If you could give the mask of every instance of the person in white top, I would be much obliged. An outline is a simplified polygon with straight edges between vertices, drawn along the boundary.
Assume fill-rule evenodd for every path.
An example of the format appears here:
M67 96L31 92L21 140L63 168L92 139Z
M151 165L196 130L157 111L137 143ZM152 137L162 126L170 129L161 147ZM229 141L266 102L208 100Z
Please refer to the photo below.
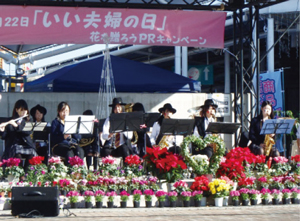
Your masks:
M105 121L103 127L102 138L107 141L105 141L103 148L101 151L101 157L111 156L116 157L122 157L124 161L126 157L133 154L133 152L131 146L130 141L132 138L133 132L131 131L122 132L118 133L110 133L110 117L108 117ZM108 105L113 108L112 109L112 114L118 114L123 112L123 110L122 106L127 104L122 102L122 98L114 98L112 104Z

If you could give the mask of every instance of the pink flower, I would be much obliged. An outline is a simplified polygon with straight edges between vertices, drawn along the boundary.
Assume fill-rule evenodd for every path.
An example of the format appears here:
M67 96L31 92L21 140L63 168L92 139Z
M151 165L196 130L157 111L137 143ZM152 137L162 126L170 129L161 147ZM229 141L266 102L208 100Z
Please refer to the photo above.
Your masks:
M190 191L184 191L180 193L182 194L181 195L184 197L191 197L192 195Z
M76 156L72 157L69 157L69 161L68 161L71 165L72 166L76 166L74 165L80 166L84 166L84 162L80 157Z
M203 191L199 190L201 191L196 191L198 190L192 192L192 196L195 197L197 195L202 195L203 193Z
M167 192L163 191L157 191L155 195L157 197L166 196L167 194Z
M116 159L110 156L108 156L103 158L102 159L102 164L115 164L116 160Z
M21 161L21 159L17 158L10 158L7 160L4 159L3 162L4 165L5 163L7 167L19 166L19 165Z
M273 158L276 163L278 163L283 164L288 162L288 159L282 156L277 156L279 157L275 157Z
M157 177L151 176L148 178L149 182L154 183L156 183L158 179Z
M133 195L142 195L142 194L141 190L134 190L133 193Z
M111 197L117 196L116 192L112 191L111 192L107 192L106 195L106 196Z
M94 194L96 196L101 196L99 195L104 196L105 194L105 192L101 190L97 190Z
M250 189L248 193L251 194L255 195L253 194L257 195L260 194L260 191L254 189Z
M240 194L248 194L249 193L249 189L245 188L243 188L239 190Z
M94 195L93 191L90 191L88 190L84 192L83 196L94 196Z
M168 193L168 196L177 196L178 195L176 191L172 191Z
M291 190L287 189L283 189L282 192L283 193L291 193Z
M61 164L62 163L60 157L51 157L48 162L50 163L48 164Z
M268 178L264 176L257 179L257 180L262 183L266 183L268 180L266 179Z
M130 196L129 192L128 194L124 189L121 193L120 191L120 196Z
M154 195L154 191L150 189L146 189L145 191L144 189L144 195L154 196L152 195Z
M226 181L226 184L228 184L232 186L234 185L234 182L231 180L226 176L222 176L219 178Z
M270 194L272 192L268 189L264 188L259 192L262 194Z
M298 193L299 195L300 191L300 190L296 188L291 189L291 192Z
M182 187L187 188L188 186L188 184L184 181L179 181L175 182L173 186L176 188L178 187Z
M69 191L66 196L69 197L80 196L80 194L76 191Z
M240 196L240 192L238 191L231 191L230 194L230 196L234 197L235 196Z

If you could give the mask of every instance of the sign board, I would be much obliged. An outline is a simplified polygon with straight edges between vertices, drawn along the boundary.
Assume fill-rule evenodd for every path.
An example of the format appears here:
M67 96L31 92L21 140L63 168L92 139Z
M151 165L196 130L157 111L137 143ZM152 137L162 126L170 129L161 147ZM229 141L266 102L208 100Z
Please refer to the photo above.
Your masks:
M217 111L216 113L216 117L230 116L230 94L215 93L213 94L208 94L208 99L213 99L214 103L218 105Z
M212 85L214 84L214 80L213 65L198 65L194 66L189 66L188 72L188 76L190 79L197 80L201 82L201 85Z

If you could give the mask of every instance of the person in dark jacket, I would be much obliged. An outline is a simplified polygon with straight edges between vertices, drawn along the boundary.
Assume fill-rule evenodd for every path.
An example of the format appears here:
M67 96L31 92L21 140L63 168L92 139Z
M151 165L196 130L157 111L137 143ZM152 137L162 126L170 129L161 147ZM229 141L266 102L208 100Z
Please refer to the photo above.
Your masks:
M57 118L54 119L51 124L51 142L52 150L53 154L63 157L65 165L69 165L69 161L68 163L70 157L79 156L82 160L84 157L84 152L83 148L78 145L79 140L81 139L81 135L79 134L64 134L64 128L65 120L66 116L68 116L70 112L70 107L67 102L62 102L58 104L57 113Z
M37 156L35 145L30 136L33 131L25 131L23 130L27 121L29 121L28 112L29 114L28 106L25 100L21 99L16 102L14 106L12 115L12 119L18 119L15 124L8 124L5 128L5 130L1 138L5 140L5 151L2 159L8 159L13 157L18 158L25 158L24 170L26 174L28 169L29 161L33 156Z

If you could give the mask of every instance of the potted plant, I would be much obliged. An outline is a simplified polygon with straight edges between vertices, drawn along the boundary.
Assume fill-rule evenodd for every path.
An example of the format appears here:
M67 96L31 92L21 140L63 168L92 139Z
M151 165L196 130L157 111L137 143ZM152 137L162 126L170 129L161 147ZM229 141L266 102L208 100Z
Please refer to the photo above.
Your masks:
M133 193L133 203L135 208L138 208L140 205L140 201L142 193L141 190L134 190Z
M71 204L71 208L77 208L78 205L77 204L79 198L78 197L80 196L79 192L75 191L69 191L66 196L66 198L67 196Z
M42 182L44 181L46 177L46 173L48 170L47 166L43 163L44 159L44 157L40 156L35 156L29 160L30 165L28 169L27 176L27 181L32 183L35 187L36 186L38 182Z
M167 192L160 190L158 191L157 191L155 195L157 198L159 202L159 207L164 207L164 205L166 198Z
M191 190L196 191L203 191L203 196L201 200L201 206L206 206L206 197L208 197L209 193L209 188L208 186L209 182L207 177L203 175L201 176L193 178L196 180L192 183L192 184L190 188Z
M185 191L181 192L181 194L183 202L184 207L189 207L190 203L190 199L192 195L190 191Z
M201 205L201 200L203 197L203 191L198 190L200 191L195 190L197 191L193 191L192 193L192 197L193 195L195 207L200 207Z
M62 162L60 157L51 157L48 161L48 176L51 181L56 180L60 178L65 177L68 171L67 165L66 167L63 162Z
M257 198L260 193L260 191L254 189L250 189L252 190L249 190L249 193L251 205L257 205Z
M129 198L130 194L128 193L126 192L128 191L123 190L123 191L119 193L121 194L119 194L121 198L121 203L120 201L121 208L126 208L127 206L127 202Z
M242 198L242 204L243 206L247 206L249 203L249 189L245 188L243 188L239 190L241 198Z
M274 188L271 192L273 198L272 201L274 205L278 205L279 203L279 198L280 190L275 189Z
M259 178L258 177L257 181L259 185L259 188L262 189L263 188L268 189L269 185L269 181L267 177L265 176L263 176Z
M282 192L282 204L290 204L290 198L291 190L289 189L284 189L280 192Z
M146 189L148 190L144 190L145 199L146 203L146 207L148 208L151 207L152 203L152 198L154 194L154 191L151 189Z
M291 168L292 166L291 172L293 172L295 174L300 175L300 155L295 155L297 156L292 156L291 159Z
M176 203L178 194L176 191L172 191L168 193L168 198L170 203L170 207L176 207Z
M129 176L127 175L132 174L139 177L140 176L142 175L143 166L141 165L143 162L138 155L130 155L126 157L125 160L126 165L124 169L125 171L125 176Z
M175 188L174 190L179 194L180 194L184 191L188 191L189 190L188 185L185 181L180 181L182 180L175 182L173 186Z
M10 182L16 179L17 180L19 180L20 177L24 176L24 169L20 166L19 165L21 161L21 159L17 158L10 158L7 160L3 159L3 164L5 164L6 165L4 173L8 180Z
M215 206L221 207L222 205L223 207L223 197L224 191L229 191L230 189L230 185L226 184L226 180L216 179L215 180L209 183L208 186L212 195L215 200Z
M65 196L67 192L68 190L69 192L70 188L71 181L67 179L60 179L59 182L59 186L61 195L64 195Z
M114 197L117 196L116 192L112 191L111 192L107 192L106 195L108 198L107 207L109 208L113 208L114 201Z
M299 199L298 199L300 192L300 190L296 188L292 188L294 189L291 189L291 198L292 204L299 204Z
M96 208L102 208L104 196L105 196L105 192L101 190L97 190L94 194L95 199L96 203Z
M268 203L269 199L268 199L271 192L269 189L267 189L263 188L260 192L261 193L262 203L264 205L268 205Z
M232 199L233 206L238 206L239 205L239 201L240 193L241 192L233 190L230 192L230 197L231 195Z
M88 208L92 208L92 199L94 195L94 192L89 190L85 191L83 195L84 197L85 203L85 207Z
M72 178L72 179L77 180L84 179L87 174L88 171L85 165L83 160L79 157L77 156L73 156L75 157L70 157L68 162L70 163L69 169L69 173Z

